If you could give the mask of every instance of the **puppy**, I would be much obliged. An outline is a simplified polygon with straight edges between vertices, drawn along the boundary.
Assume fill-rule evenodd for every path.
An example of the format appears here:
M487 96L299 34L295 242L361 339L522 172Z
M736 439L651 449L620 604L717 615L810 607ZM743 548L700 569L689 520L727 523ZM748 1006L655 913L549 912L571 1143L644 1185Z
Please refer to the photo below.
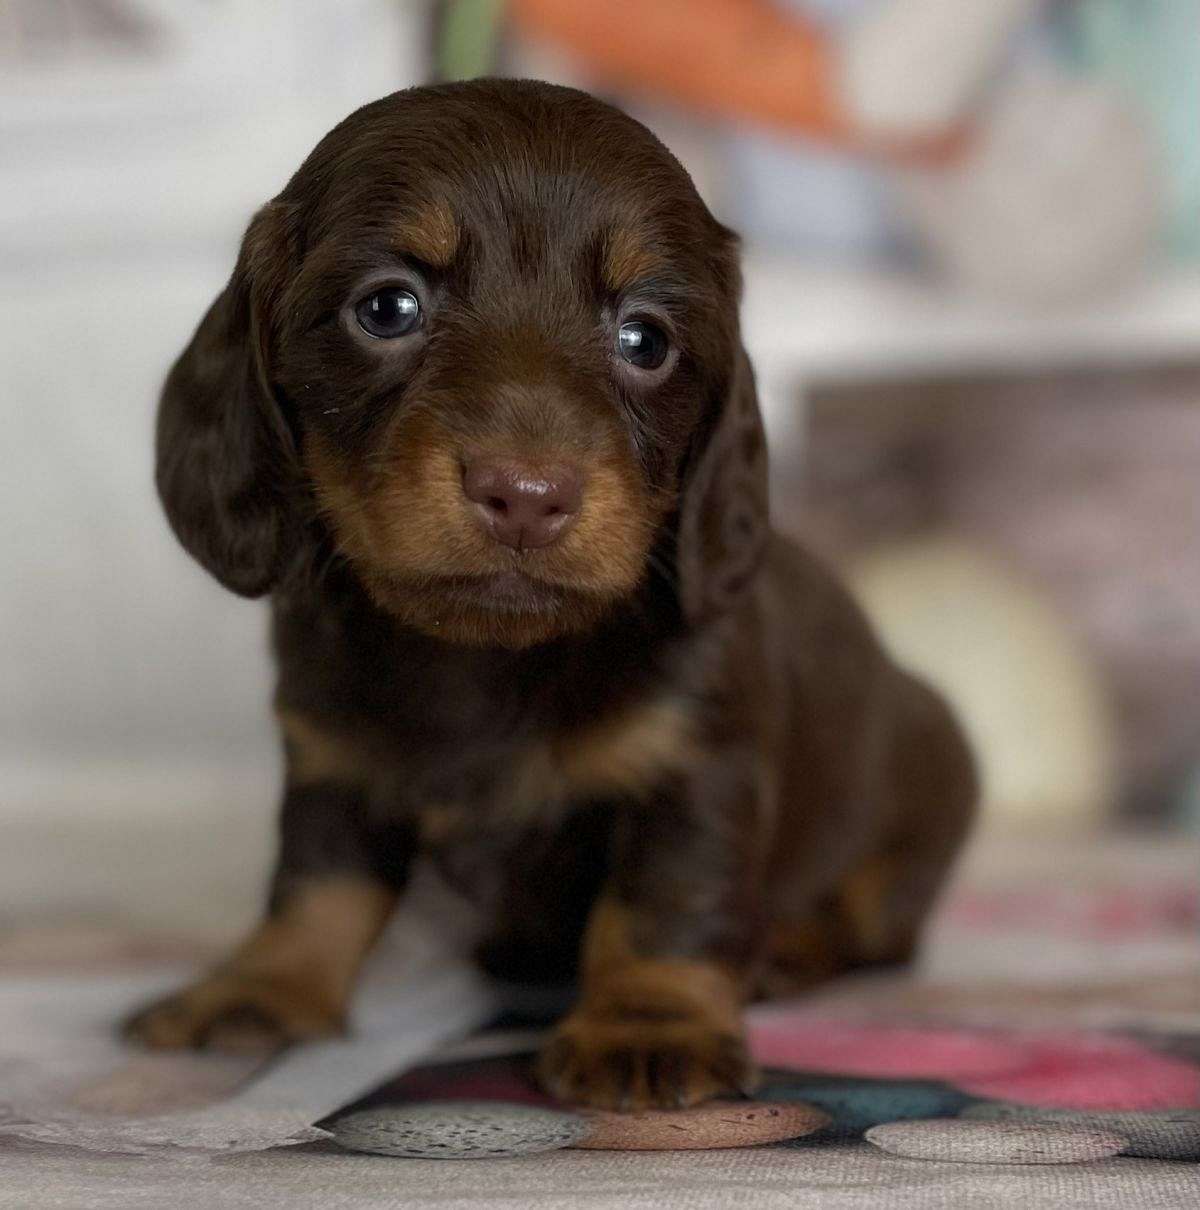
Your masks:
M568 1101L606 1107L681 1106L752 1085L740 1014L748 996L806 984L859 965L905 961L968 825L976 792L971 758L945 705L887 658L855 605L814 560L769 530L764 440L750 367L739 336L737 240L709 214L679 163L639 123L584 93L534 82L480 81L404 91L362 108L326 135L284 190L251 221L234 273L166 380L157 429L157 486L181 544L230 590L271 598L286 776L279 857L264 921L221 967L127 1023L131 1035L154 1047L302 1040L342 1029L356 972L404 889L414 856L426 850L486 905L492 932L478 950L486 969L511 980L578 982L578 999L539 1057L544 1087Z

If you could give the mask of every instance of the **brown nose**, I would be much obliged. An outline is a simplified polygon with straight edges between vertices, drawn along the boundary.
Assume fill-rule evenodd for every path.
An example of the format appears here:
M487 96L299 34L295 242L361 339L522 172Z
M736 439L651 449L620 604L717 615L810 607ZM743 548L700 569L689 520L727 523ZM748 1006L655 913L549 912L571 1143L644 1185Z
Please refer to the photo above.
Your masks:
M582 479L577 469L564 464L535 468L513 461L478 459L471 462L464 472L463 489L485 529L497 540L516 549L525 549L545 547L560 538L576 520L582 501Z

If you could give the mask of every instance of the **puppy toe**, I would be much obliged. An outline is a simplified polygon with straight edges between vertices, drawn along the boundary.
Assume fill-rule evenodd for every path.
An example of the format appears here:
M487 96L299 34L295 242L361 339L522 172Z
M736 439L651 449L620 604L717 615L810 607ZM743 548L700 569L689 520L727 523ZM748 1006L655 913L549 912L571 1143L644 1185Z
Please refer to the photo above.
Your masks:
M148 1006L128 1017L121 1030L128 1040L152 1049L208 1048L231 1052L271 1052L289 1044L340 1032L342 1027L341 1015L301 988L231 975L221 975L208 978Z
M544 1087L559 1099L574 1104L612 1110L685 1107L719 1096L738 1095L750 1091L755 1083L755 1072L741 1036L722 1031L703 1021L654 1022L574 1016L563 1022L540 1056L539 1077Z

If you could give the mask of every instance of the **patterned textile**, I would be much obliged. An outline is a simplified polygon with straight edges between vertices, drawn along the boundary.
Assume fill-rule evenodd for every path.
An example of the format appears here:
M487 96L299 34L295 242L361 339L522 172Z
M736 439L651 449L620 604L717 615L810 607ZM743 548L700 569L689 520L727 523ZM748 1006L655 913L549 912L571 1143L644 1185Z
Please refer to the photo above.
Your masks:
M758 1006L751 1016L752 1047L766 1070L765 1097L816 1103L834 1119L830 1130L791 1143L738 1150L633 1153L566 1150L517 1158L450 1162L354 1154L338 1150L319 1129L337 1110L443 1098L539 1101L528 1077L529 1033L469 1037L404 1073L407 1051L386 1030L389 1014L403 1003L430 1048L439 1032L461 1031L488 1003L460 973L448 975L423 1005L402 996L405 980L377 970L366 995L365 1035L324 1054L299 1052L261 1070L248 1058L127 1054L112 1043L108 1025L120 1007L183 969L137 939L48 933L0 938L0 1098L1 1209L164 1206L180 1210L226 1204L301 1207L649 1207L658 1210L753 1207L957 1210L962 1207L1191 1209L1200 1204L1200 1163L1130 1154L1072 1164L963 1163L889 1155L861 1138L880 1121L1017 1114L1076 1110L1121 1125L1118 1111L1200 1109L1200 907L1195 846L1111 839L1092 843L984 841L973 851L932 932L922 971L847 980L790 1003ZM38 1102L11 1094L37 1088Z

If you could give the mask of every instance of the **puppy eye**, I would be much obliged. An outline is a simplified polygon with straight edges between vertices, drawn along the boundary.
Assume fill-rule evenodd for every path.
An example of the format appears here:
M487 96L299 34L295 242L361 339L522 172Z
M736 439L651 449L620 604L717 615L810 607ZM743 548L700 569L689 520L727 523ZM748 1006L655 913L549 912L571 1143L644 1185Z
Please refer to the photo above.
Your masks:
M417 329L420 322L420 304L415 295L409 291L398 287L388 287L379 290L361 300L354 309L360 328L373 337L387 339L408 335Z
M641 369L651 370L659 368L665 362L669 349L668 338L657 326L643 321L632 321L621 325L618 334L618 350L624 360Z

